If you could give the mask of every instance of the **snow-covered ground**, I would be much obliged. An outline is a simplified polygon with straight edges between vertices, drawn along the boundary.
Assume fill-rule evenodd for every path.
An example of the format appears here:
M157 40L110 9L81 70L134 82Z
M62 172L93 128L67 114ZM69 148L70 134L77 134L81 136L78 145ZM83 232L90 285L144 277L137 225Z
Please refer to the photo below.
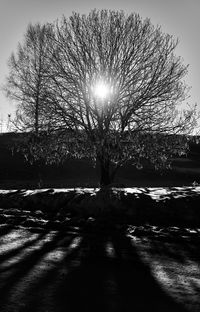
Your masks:
M154 198L158 199L163 196L172 195L176 197L182 196L186 196L191 195L200 194L200 186L183 186L179 187L143 187L121 188L112 188L114 192L115 191L123 191L128 194L132 194L145 193ZM32 190L22 189L20 191L23 195L24 196L34 195L37 194L41 194L49 191L51 194L62 193L66 193L70 192L75 191L78 193L95 193L99 191L101 189L97 188L61 188L57 189L55 188L53 189L36 189ZM11 190L4 190L0 189L0 194L13 194L17 192L19 192L19 190L15 189Z
M96 217L104 212L112 215L121 214L127 218L138 219L138 217L145 222L159 221L168 221L175 224L179 221L185 224L188 222L195 224L200 223L200 212L199 208L200 194L200 186L186 186L184 187L172 187L120 188L115 188L102 190L90 188L49 189L39 189L29 190L25 189L19 190L0 190L0 208L14 208L33 211L40 210L55 214L58 213L67 214L72 212L80 217Z

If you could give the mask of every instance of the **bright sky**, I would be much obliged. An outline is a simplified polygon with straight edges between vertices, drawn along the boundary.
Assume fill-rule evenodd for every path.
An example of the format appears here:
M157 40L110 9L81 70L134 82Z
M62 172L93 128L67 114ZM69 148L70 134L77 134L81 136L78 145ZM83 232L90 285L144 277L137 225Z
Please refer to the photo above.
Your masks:
M200 24L200 0L108 0L0 0L0 40L1 44L0 53L0 86L5 82L5 78L8 73L7 61L10 55L17 48L17 43L21 41L29 23L44 22L50 22L55 20L63 15L70 16L73 11L83 13L87 13L94 8L101 9L108 9L123 10L127 13L135 12L140 14L143 18L147 17L151 18L152 23L161 25L163 31L178 37L180 42L176 50L176 54L182 56L185 64L190 65L186 81L188 85L192 87L188 101L190 104L197 103L200 110L200 94L198 88L200 77L200 40L199 36ZM0 90L0 124L2 119L6 126L8 114L14 115L16 104L10 102Z

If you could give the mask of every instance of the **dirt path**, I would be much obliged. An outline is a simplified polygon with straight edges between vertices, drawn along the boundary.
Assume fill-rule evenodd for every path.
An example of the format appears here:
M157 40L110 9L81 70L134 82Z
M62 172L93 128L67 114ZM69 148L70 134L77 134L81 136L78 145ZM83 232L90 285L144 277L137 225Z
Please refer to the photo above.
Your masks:
M103 225L96 227L94 220L90 220L85 227L71 226L61 231L55 228L59 226L59 222L46 226L49 222L40 212L30 215L30 212L0 209L1 224L0 229L0 312L29 312L92 311L181 311L200 311L200 300L199 296L200 290L200 253L199 249L200 237L200 229L161 228L152 226L139 227L132 226L122 229L110 230Z

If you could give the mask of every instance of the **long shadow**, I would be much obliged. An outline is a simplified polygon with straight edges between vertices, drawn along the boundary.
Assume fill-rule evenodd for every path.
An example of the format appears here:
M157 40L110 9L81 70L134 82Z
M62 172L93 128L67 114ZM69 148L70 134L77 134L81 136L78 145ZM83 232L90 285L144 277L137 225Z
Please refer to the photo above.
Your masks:
M25 278L28 274L39 262L44 256L55 249L57 245L63 238L63 233L59 233L59 231L52 239L52 240L46 242L40 246L40 243L46 238L44 237L50 233L46 232L45 235L41 235L34 243L34 245L38 245L35 243L38 243L39 247L36 246L36 250L35 248L27 253L21 260L14 265L13 266L13 270L6 280L6 284L5 284L1 287L0 288L0 306L4 303L9 301L9 296L16 284ZM69 240L71 239L70 237Z
M3 236L9 233L13 230L13 226L6 224L2 226L1 225L0 232L0 236Z
M70 272L57 288L55 296L55 301L59 303L57 311L108 311L112 312L127 311L177 311L185 311L184 308L174 301L168 294L163 291L151 273L150 269L143 263L135 248L131 243L130 239L123 233L119 233L115 232L115 234L101 235L84 235L80 248L79 255L81 260L80 265ZM106 247L111 250L106 254Z
M179 263L183 263L186 261L186 257L191 260L195 260L196 262L200 264L200 251L199 247L200 239L200 235L196 229L196 233L188 233L183 229L179 228L175 236L169 229L164 230L168 234L164 237L157 235L157 237L151 236L146 235L151 243L151 247L149 250L151 254L157 254L165 256L174 260Z
M1 256L0 254L0 263L4 261L8 261L10 257L11 258L12 258L20 254L20 252L27 248L32 246L36 243L41 240L45 237L47 233L45 232L43 232L39 234L39 236L31 240L26 241L22 244L19 246L13 248L8 251L4 252ZM0 271L3 271L1 268Z
M65 283L65 280L69 273L69 272L74 271L74 267L79 266L80 254L80 245L78 244L74 248L70 248L73 243L72 239L71 241L68 241L64 248L66 256L58 264L58 265L53 268L46 273L39 277L38 281L28 289L27 295L29 298L28 303L27 301L28 311L31 312L40 311L41 307L41 302L43 302L43 308L45 311L60 312L63 308L62 304L57 296L57 292L58 293L62 284ZM68 301L68 294L64 293L63 301ZM67 305L64 305L64 310L68 312L67 308ZM30 295L34 293L34 296ZM37 302L35 299L37 296Z
M179 304L174 301L161 287L153 276L148 266L144 264L131 239L124 232L113 229L105 231L95 228L91 231L82 233L82 241L75 248L71 248L72 240L78 236L59 231L50 241L45 243L38 249L32 251L19 262L14 268L15 269L4 285L0 290L0 306L5 306L9 301L8 295L19 281L23 280L27 275L45 255L54 250L61 245L64 256L64 258L56 264L48 269L31 284L27 286L24 300L25 304L21 307L20 312L33 312L41 311L62 312L67 311L71 312L75 311L120 312L132 311L137 312L141 311L168 312L185 312L186 310ZM38 243L44 238L40 237Z

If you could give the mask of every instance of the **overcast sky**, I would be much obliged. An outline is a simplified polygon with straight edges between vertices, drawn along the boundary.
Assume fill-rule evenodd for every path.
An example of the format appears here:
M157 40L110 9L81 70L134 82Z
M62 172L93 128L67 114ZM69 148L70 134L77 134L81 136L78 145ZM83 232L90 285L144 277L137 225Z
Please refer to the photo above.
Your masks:
M82 13L86 13L95 8L100 9L108 9L123 10L127 13L135 12L140 14L143 18L147 17L151 18L152 23L161 25L163 31L178 37L180 42L176 50L176 54L182 56L185 64L190 65L186 81L188 85L192 87L188 101L190 103L197 103L200 109L200 95L198 90L200 78L200 37L199 33L200 29L200 0L90 0L0 0L0 86L5 82L5 78L8 73L7 61L12 51L16 51L17 43L21 41L29 23L44 22L50 22L55 20L63 15L70 16L73 11ZM2 118L5 125L8 114L14 115L16 106L13 102L11 103L5 98L4 94L0 91L0 123Z

